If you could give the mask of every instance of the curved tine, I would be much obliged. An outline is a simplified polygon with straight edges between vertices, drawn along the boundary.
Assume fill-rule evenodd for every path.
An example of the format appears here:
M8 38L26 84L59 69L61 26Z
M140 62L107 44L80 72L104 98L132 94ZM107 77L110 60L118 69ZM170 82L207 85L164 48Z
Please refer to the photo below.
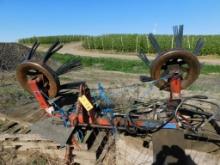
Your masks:
M35 53L40 44L38 41L37 44L34 50L33 51L33 55Z
M158 54L162 53L161 52L161 49L155 37L151 32L148 36L149 39L151 44Z
M173 31L175 46L175 48L179 47L179 35L178 37L179 33L179 28L176 24L174 27L173 25Z
M51 45L47 52L48 53L52 51L56 46L60 44L60 41L58 39L56 42Z
M179 25L179 34L183 36L184 25Z
M65 63L59 67L56 71L56 73L58 76L66 73L72 70L80 69L81 67L81 62L79 61L71 61L67 63Z
M179 29L178 34L179 45L178 45L180 49L182 47L183 33L184 26L183 25L179 25Z
M148 76L142 75L140 77L139 75L139 80L142 82L148 82L152 81L152 78Z
M30 56L28 60L32 58L35 53L37 48L39 47L40 43L38 41L36 45L33 49L31 54L31 58Z
M75 89L79 87L80 85L85 83L85 81L81 81L77 82L67 83L60 86L61 91L63 89Z
M173 47L176 47L177 41L178 30L178 26L173 26L173 33L175 46Z
M144 62L146 66L149 66L150 61L149 60L146 55L143 51L140 51L140 52L137 56Z
M59 45L57 48L50 52L52 53L49 54L53 54L59 50L63 47L63 45Z
M178 33L178 26L174 25L176 26L173 26L173 33L174 37L176 37Z
M58 41L56 42L49 48L44 57L43 62L44 63L46 63L51 56L52 54L51 53L55 47L58 47L56 46L60 44L60 42Z
M194 49L193 54L197 56L197 54L198 56L204 44L204 40L203 42L202 38L199 38Z
M33 45L29 53L26 57L26 60L30 60L34 52L33 51L35 48L37 44L37 40Z
M45 56L43 63L46 63L48 60L52 55L63 47L63 45L59 45L55 50L55 48Z
M182 46L183 32L183 28L184 26L183 25L179 25L179 27L177 26L173 26L173 30L175 43L175 47L177 48L181 48Z

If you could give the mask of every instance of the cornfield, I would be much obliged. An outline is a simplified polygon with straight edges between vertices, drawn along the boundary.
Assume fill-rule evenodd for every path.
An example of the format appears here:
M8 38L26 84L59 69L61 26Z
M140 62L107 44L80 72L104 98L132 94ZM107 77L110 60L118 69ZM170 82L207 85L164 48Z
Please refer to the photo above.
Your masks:
M106 35L91 37L86 37L83 42L83 47L87 49L108 50L110 50L118 52L138 52L141 50L145 52L146 53L155 53L154 49L153 48L149 42L148 36L143 34L144 35L134 34L114 34L110 35ZM198 39L201 38L203 39L205 43L201 53L203 55L212 54L212 55L216 54L220 55L220 35L187 35L189 36L184 36L183 41L183 47L191 51L193 50L195 46ZM159 43L160 47L161 45L162 50L167 50L174 47L173 36L171 35L155 35L156 38Z
M19 39L18 42L20 43L27 44L31 44L35 42L36 41L40 42L42 44L50 44L56 42L58 40L63 43L67 43L76 41L80 41L85 40L83 39L87 36L81 35L61 35L59 36L44 36L34 37Z
M58 40L64 43L79 41L83 41L83 47L87 49L91 49L116 52L138 52L141 50L147 53L155 53L153 48L149 42L148 36L145 34L111 34L107 35L94 36L78 35L72 35L56 36L34 37L22 39L19 40L20 43L29 44L34 42L37 40L43 44L50 44ZM216 55L214 54L220 55L220 35L188 35L183 37L183 47L192 51L194 49L196 42L199 38L203 39L205 43L201 53L203 55L211 54L212 55ZM156 38L160 45L163 51L171 48L174 46L173 37L172 35L155 35Z

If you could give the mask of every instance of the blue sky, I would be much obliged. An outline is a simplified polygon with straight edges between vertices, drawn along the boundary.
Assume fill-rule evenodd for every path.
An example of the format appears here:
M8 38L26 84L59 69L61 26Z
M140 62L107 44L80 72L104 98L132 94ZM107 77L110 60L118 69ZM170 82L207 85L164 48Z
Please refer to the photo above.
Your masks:
M153 32L157 34L168 34L172 33L172 25L184 24L185 28L184 32L187 34L220 34L220 0L34 0L0 0L0 41L16 41L17 39L25 37L51 35L74 34L83 34L96 35L110 33L146 33Z

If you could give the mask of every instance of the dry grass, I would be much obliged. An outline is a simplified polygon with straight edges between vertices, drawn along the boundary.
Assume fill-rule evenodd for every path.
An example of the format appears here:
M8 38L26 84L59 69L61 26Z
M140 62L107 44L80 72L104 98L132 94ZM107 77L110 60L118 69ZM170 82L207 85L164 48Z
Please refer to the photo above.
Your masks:
M62 162L63 161L56 158L53 158L46 154L43 154L38 151L31 150L31 149L26 151L20 152L13 148L4 148L3 145L0 144L0 165L56 165L65 164Z

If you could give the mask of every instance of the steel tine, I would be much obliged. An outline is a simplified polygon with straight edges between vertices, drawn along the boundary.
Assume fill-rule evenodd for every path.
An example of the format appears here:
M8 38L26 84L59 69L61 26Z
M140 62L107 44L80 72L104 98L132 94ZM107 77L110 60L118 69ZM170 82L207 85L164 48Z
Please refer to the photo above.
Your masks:
M146 66L150 66L149 65L150 62L145 53L141 51L138 55L139 58L144 62Z
M204 41L200 38L199 38L194 49L193 54L197 56L198 55L200 54L201 50L204 45Z
M48 61L52 54L50 53L56 48L54 47L58 47L56 46L60 44L60 42L58 41L54 43L48 50L44 57L43 62L44 63L46 63Z
M173 26L174 39L175 43L175 48L182 48L183 33L183 30L184 26L182 25L178 26Z
M183 32L184 26L182 25L179 26L178 37L179 43L178 48L182 48L183 36Z
M49 54L53 54L59 50L63 47L63 45L59 45L57 48L50 52L52 53Z
M155 37L151 32L148 36L149 39L151 44L158 54L162 53L161 52L161 49Z
M82 66L80 61L71 61L62 65L56 70L56 74L59 75L65 74L66 73L72 70L80 69L81 67Z
M38 45L37 40L33 45L28 55L26 56L26 60L30 60L32 57L34 53L35 48L37 45L37 43Z

